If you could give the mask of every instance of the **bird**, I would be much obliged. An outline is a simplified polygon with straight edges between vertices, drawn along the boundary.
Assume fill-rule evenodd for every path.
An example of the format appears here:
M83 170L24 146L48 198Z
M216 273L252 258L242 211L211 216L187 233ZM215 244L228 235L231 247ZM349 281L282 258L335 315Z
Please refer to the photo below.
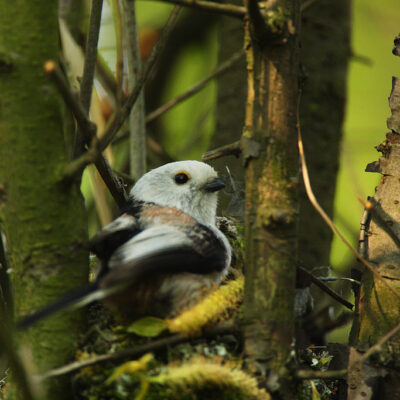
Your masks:
M231 260L231 248L226 236L216 227L217 193L225 187L225 183L211 166L199 161L188 160L169 163L148 172L141 177L132 188L126 205L121 211L119 216L91 238L89 242L89 249L99 258L101 265L95 281L64 296L49 306L21 320L17 326L24 330L37 321L63 308L83 306L99 300L109 309L128 320L147 315L164 318L173 316L197 303L202 296L220 284L228 272Z

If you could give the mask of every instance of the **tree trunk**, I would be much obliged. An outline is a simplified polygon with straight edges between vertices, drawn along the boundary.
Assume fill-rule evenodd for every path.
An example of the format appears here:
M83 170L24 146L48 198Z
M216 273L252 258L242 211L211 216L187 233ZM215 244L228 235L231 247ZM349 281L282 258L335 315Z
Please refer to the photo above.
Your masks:
M392 112L392 117L388 119L388 127L392 131L386 135L386 139L377 149L382 152L382 157L376 162L368 165L367 171L381 173L383 176L371 201L371 220L366 238L366 245L369 262L388 284L400 293L400 253L399 249L400 227L400 210L399 206L400 176L400 79L394 77L391 95L389 101ZM400 307L400 298L393 293L384 283L368 270L363 270L362 283L358 304L358 312L352 328L351 337L351 342L365 348L375 344L392 329L400 323L399 311ZM386 370L379 386L375 386L374 395L380 399L391 399L400 398L400 338L398 334L388 340L387 345L379 351L379 357L375 357L373 361L378 368L384 366ZM356 388L349 391L349 398L353 399Z
M285 399L294 398L293 387L286 382L284 370L288 361L294 333L294 305L296 238L298 205L297 194L298 170L297 143L298 69L299 2L284 0L276 2L273 19L279 21L278 32L274 31L275 25L262 25L256 16L252 17L255 1L246 1L252 23L245 25L245 47L247 55L248 91L244 132L242 139L242 151L247 164L245 175L246 189L245 212L245 246L246 252L245 273L246 280L244 306L244 319L245 351L251 366L263 374L269 372L270 377L281 378L279 390ZM287 33L281 34L280 28ZM250 28L253 35L250 39Z
M68 186L61 183L63 167L68 160L63 137L62 104L53 87L43 74L43 63L50 59L58 60L58 31L57 2L45 0L33 2L26 0L15 2L0 0L0 211L1 225L6 234L11 264L16 317L20 318L49 303L63 293L84 283L88 275L88 252L83 248L87 237L86 215L82 198L78 186ZM82 312L61 314L33 327L19 339L28 341L37 368L39 372L64 364L74 356L78 334L84 322ZM47 381L46 385L52 399L70 398L69 382L66 378ZM15 387L7 393L9 398L18 398Z

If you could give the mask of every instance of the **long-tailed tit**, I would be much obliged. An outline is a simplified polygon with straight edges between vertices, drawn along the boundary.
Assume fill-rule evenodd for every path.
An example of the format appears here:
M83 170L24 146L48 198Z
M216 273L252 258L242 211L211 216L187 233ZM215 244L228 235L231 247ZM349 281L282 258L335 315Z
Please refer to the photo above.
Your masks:
M90 248L101 261L101 268L95 282L62 298L52 305L22 320L19 325L22 329L47 315L67 306L88 304L96 300L102 300L108 307L129 318L141 315L170 316L192 305L208 290L214 285L219 284L228 271L231 258L231 248L225 236L215 225L217 201L217 192L225 186L213 168L204 163L196 161L180 161L164 165L145 174L134 186L130 193L130 200L120 216L93 237L90 242Z

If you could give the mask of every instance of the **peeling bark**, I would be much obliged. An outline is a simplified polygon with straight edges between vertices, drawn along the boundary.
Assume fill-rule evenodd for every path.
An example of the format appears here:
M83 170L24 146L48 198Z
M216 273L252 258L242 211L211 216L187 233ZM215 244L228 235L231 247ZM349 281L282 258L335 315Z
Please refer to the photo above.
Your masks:
M400 96L400 80L394 77L392 83L392 90L389 100L392 115L388 120L388 126L391 132L386 135L386 140L377 148L382 154L378 162L374 163L374 169L369 165L368 170L373 170L382 174L382 178L376 190L372 200L374 207L367 237L367 245L369 261L387 282L400 293L400 252L398 244L400 236ZM351 342L356 343L360 346L367 347L373 345L400 322L399 310L400 306L400 299L370 272L365 270L363 273L361 290L359 298L359 312L352 328ZM396 398L400 392L400 382L398 378L400 366L400 335L394 335L374 359L374 365L384 367L386 371L374 394L378 398ZM385 397L387 393L391 393L390 397Z

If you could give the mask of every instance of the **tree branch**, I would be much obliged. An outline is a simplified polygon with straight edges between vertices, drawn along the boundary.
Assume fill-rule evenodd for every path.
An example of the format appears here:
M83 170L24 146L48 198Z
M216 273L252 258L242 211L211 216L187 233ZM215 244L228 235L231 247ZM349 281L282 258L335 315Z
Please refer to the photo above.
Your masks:
M89 24L89 31L87 43L83 75L80 85L80 99L82 106L85 111L86 116L88 115L90 107L95 69L97 58L97 47L100 29L103 0L93 0L92 2L90 19ZM89 144L96 132L83 130L78 127L75 140L74 151L74 159L84 151L85 144Z
M147 124L153 121L160 116L175 106L198 92L205 87L208 82L222 74L228 70L238 62L244 55L243 51L240 51L235 54L229 59L221 64L217 69L183 93L166 103L161 106L147 115L146 122Z
M115 114L100 141L99 147L101 151L109 145L128 116L139 95L153 68L159 58L160 53L164 46L175 24L180 8L179 6L175 6L171 13L169 18L154 47L148 59L143 71L137 81L133 90L119 111Z
M85 132L85 137L92 136L92 144L86 152L66 166L64 173L64 181L68 182L81 173L86 166L94 162L99 172L119 207L121 207L125 204L127 197L123 187L114 176L110 167L107 161L101 153L97 150L98 146L97 138L95 134L96 130L96 125L91 122L87 117L82 105L73 94L60 70L57 67L54 61L46 61L44 68L45 72L55 84L63 98L66 104L70 109L74 116L82 132Z
M134 358L139 356L148 352L154 352L169 346L175 345L193 340L193 337L176 334L171 336L140 345L134 348L123 350L115 353L100 355L84 360L71 363L59 368L53 369L37 377L41 381L49 378L67 374L92 365L129 358ZM205 332L202 337L209 338L227 334L238 333L237 329L232 321L225 321Z
M90 121L87 117L85 110L82 105L74 94L71 90L64 76L53 60L50 60L44 63L44 71L47 76L51 79L57 88L63 98L64 102L71 111L75 118L80 129L90 135L94 136L96 131L96 125Z
M237 141L232 143L207 152L202 155L202 160L204 161L208 161L226 156L231 155L235 155L233 156L239 157L242 151L241 148L241 141L239 140Z
M215 2L210 1L196 0L165 0L163 1L188 7L201 9L203 10L234 17L242 18L246 15L246 11L245 7L236 6L231 4L223 4Z
M353 310L354 305L344 299L338 294L322 282L320 280L305 269L300 266L296 268L301 271L301 273L306 275L310 280L313 283L330 296L335 300L337 301L346 307L351 310Z
M145 101L143 89L139 95L137 100L131 110L129 117L129 132L130 136L129 145L129 161L130 165L129 172L132 177L137 181L146 171L146 130ZM136 0L122 0L123 12L123 19L126 36L126 44L128 67L128 86L131 91L135 84L142 71L142 60L139 47L138 33L136 13Z

